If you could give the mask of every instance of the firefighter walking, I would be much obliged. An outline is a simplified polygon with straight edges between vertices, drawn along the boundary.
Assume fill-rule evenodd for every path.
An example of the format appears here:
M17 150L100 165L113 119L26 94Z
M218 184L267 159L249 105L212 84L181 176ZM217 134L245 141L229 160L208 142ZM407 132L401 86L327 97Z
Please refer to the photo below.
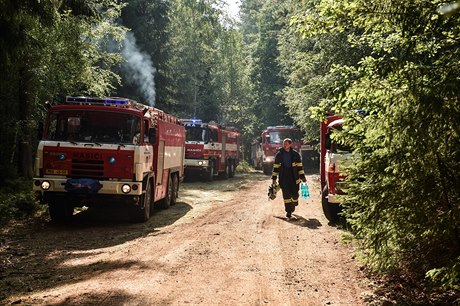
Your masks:
M282 192L286 214L286 218L289 220L296 218L291 214L295 211L295 207L298 205L299 193L299 185L301 181L306 182L306 178L304 172L300 154L292 148L292 140L288 138L283 140L283 146L276 154L273 167L272 180L275 186L278 178Z

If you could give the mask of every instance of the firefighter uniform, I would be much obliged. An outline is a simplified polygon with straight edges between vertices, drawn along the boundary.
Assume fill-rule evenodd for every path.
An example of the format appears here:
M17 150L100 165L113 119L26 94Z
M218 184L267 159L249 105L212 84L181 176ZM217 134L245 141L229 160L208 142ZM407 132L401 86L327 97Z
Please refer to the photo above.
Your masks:
M305 176L301 159L300 154L292 148L287 152L283 147L276 153L273 169L272 180L276 180L279 175L279 184L282 190L283 197L285 206L286 216L291 219L291 215L295 210L295 206L298 206L299 190L299 186L300 182L305 180Z

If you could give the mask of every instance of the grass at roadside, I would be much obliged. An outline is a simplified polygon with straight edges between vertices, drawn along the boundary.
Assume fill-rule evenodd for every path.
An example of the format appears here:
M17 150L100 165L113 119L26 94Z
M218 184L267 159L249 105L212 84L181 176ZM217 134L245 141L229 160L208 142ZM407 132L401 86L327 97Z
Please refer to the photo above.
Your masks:
M237 172L242 173L252 173L257 171L246 161L240 161L236 169Z
M16 179L12 180L6 181L4 185L0 190L0 226L8 223L14 220L23 219L34 215L40 211L40 207L35 199L31 186L31 181L24 179Z

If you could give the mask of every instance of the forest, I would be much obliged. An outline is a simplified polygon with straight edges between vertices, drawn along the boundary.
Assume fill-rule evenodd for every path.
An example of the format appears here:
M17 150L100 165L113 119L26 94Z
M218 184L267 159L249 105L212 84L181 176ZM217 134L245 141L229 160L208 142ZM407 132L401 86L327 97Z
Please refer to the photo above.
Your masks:
M382 275L399 276L421 283L428 292L439 290L460 292L460 3L435 0L241 0L239 19L228 15L223 0L0 0L0 187L0 222L4 223L32 212L36 209L30 187L34 151L40 136L40 127L46 115L46 103L61 104L67 96L122 96L153 106L181 118L198 118L236 127L243 134L242 153L246 157L252 141L269 125L295 125L301 128L307 141L319 140L319 122L329 113L343 114L346 124L336 140L352 147L361 158L348 169L349 192L343 199L343 213L362 260L373 271ZM358 109L366 111L366 116L356 115Z

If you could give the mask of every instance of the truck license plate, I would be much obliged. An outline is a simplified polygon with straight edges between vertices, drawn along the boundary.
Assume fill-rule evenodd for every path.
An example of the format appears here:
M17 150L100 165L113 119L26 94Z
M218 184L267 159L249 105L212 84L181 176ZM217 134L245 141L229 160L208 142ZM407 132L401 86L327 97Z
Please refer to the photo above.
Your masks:
M46 174L62 175L66 175L68 174L68 170L64 170L52 169L46 169Z

